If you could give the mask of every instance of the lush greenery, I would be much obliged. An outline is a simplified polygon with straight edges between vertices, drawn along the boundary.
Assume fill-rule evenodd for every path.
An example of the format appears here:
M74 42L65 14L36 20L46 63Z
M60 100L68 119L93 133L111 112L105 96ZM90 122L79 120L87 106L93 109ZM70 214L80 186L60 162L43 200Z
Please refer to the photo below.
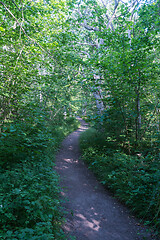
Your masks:
M59 179L53 167L54 158L55 152L63 137L71 131L75 130L78 126L78 122L73 119L75 118L68 118L64 121L62 121L55 125L55 122L51 121L44 124L44 122L33 125L28 125L28 129L23 128L17 124L13 130L13 123L10 127L10 132L1 138L3 145L0 146L1 154L1 160L4 155L5 161L0 169L0 180L1 184L0 195L0 220L1 218L0 224L1 228L0 233L0 239L27 239L65 239L61 226L63 219L63 211L61 207L60 194L60 189L58 183Z
M119 4L116 9L117 15L112 23L113 30L107 28L103 21L107 21L103 16L104 7L99 6L100 10L96 11L95 6L88 15L88 21L92 28L97 27L94 31L87 32L83 44L85 45L84 49L89 49L84 61L88 63L84 71L85 77L83 82L84 90L88 89L89 94L84 95L88 101L86 102L87 112L87 117L90 112L90 119L99 123L106 132L111 128L110 136L116 139L126 150L126 152L131 153L135 151L140 151L144 145L150 148L159 149L159 130L160 126L159 119L159 94L160 90L159 71L159 23L158 19L159 13L157 9L159 9L159 2L152 4L143 6L135 12L139 15L134 17L134 13L129 9L128 4L124 5ZM85 8L81 6L80 11L83 17ZM96 15L97 23L93 22Z
M63 239L63 233L59 230L61 219L58 181L56 173L52 169L52 157L61 140L68 132L78 126L73 117L77 114L82 115L95 127L83 136L82 145L85 157L89 164L100 177L104 184L113 189L119 197L129 205L138 215L142 216L159 227L160 202L159 183L159 161L160 139L159 99L160 95L159 63L160 1L136 1L131 0L126 3L119 0L107 1L103 0L22 0L1 0L0 5L0 32L1 36L0 45L1 55L0 72L0 161L2 189L0 209L1 219L1 238L10 239ZM147 188L143 188L146 183Z
M83 153L83 158L93 170L104 185L113 190L118 197L124 202L139 216L160 230L160 188L159 184L160 178L160 163L159 159L160 143L159 94L160 90L159 67L159 8L159 1L135 7L128 4L113 4L110 8L113 15L110 18L110 12L104 8L105 2L97 8L95 2L87 16L88 20L86 28L92 28L84 39L90 52L86 57L86 61L89 61L86 72L87 81L83 91L87 85L90 89L90 94L86 95L87 98L85 119L91 123L92 128L82 135L81 140L81 146ZM80 8L81 16L86 14L84 4Z
M110 137L107 138L103 132L103 134L99 132L94 128L89 128L86 132L82 133L80 140L81 149L83 152L83 159L93 171L96 175L100 181L105 187L110 189L115 195L119 199L127 205L138 216L147 224L151 224L158 229L160 225L160 220L159 216L160 210L160 193L159 191L160 187L159 183L160 175L160 166L159 157L151 153L139 155L139 154L133 155L135 156L128 155L122 151L120 147L117 147L117 143L113 141Z
M79 16L82 22L80 30L83 34L80 41L83 42L83 50L86 54L84 58L86 65L83 71L83 90L86 94L84 99L85 113L85 118L94 127L82 135L81 146L83 153L83 157L98 176L104 185L112 189L118 197L122 200L139 216L155 226L158 229L160 229L160 189L159 185L160 177L159 166L160 136L159 95L160 91L159 66L159 38L160 34L159 15L160 4L158 0L140 5L134 5L132 1L125 4L115 1L110 4L105 1L97 5L96 1L90 2L90 9L86 5L89 1L85 1L82 5L79 5Z
M0 98L0 180L1 184L0 193L0 239L39 239L65 239L64 235L61 229L61 224L63 220L63 216L59 197L60 189L58 183L58 177L56 173L53 169L55 152L64 136L78 127L78 122L72 117L73 113L71 115L72 105L71 98L74 92L71 88L72 83L69 79L72 72L67 60L64 59L65 46L64 41L65 37L62 29L66 20L66 5L65 1L49 1L45 3L42 1L33 1L25 0L11 1L10 0L0 2L0 13L1 23L0 30L1 36L0 47L1 51Z

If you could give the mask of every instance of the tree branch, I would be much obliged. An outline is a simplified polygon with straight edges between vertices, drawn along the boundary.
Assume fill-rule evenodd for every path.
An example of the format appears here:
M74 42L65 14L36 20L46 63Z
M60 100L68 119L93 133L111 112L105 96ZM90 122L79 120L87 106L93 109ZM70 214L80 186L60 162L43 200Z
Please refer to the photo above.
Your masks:
M144 137L145 133L149 127L150 124L152 119L154 116L156 112L158 104L159 104L159 100L158 100L153 113L149 120L147 125L145 129L144 130L143 134L142 134L140 139L142 139Z
M101 30L96 27L93 27L87 24L85 20L83 24L81 23L79 23L79 25L85 28L90 31L99 31Z
M20 12L22 11L20 9L14 1L15 0L12 0L13 3Z
M24 47L23 45L22 49L21 49L16 61L15 68L14 66L14 71L15 71L18 61L23 51Z
M14 15L3 2L0 1L0 4L2 4L10 15L14 18L16 22L19 26L20 28L27 37L27 38L36 44L42 51L47 53L51 58L55 60L48 50L43 48L37 41L29 36L28 35L25 31L23 27L22 28L21 24Z
M111 17L108 22L107 27L108 29L109 27L110 23L111 24L116 12L118 5L120 1L121 0L116 1L118 0L115 0L115 4L113 13Z

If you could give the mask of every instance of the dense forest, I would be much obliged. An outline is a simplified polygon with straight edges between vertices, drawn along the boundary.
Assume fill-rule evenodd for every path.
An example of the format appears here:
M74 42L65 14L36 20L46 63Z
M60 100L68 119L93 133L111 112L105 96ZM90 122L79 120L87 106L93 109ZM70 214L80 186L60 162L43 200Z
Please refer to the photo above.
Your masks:
M0 0L0 60L0 184L0 239L15 240L13 239L35 240L66 239L61 227L64 220L60 196L59 178L53 167L55 154L63 138L78 127L79 123L75 116L80 116L90 124L90 128L81 135L80 143L83 159L94 172L103 185L108 188L139 217L140 217L147 226L153 228L156 235L160 230L160 80L159 74L160 58L160 1L115 0Z

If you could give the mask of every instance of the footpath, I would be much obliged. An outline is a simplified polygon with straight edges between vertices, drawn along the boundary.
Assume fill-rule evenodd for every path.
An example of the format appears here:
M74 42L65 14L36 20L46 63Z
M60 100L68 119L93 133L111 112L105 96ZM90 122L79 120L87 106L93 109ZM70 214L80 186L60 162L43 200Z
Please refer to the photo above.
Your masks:
M87 167L80 158L79 143L79 134L87 129L87 124L81 119L79 119L81 123L81 127L76 131L70 134L62 143L62 145L56 157L56 169L61 178L62 197L66 199L64 206L67 212L66 216L66 222L63 227L64 230L67 236L67 240L77 239L78 240L143 240L148 240L152 239L146 232L144 227L140 225L136 219L130 214L128 210L115 199L113 197L96 179L92 172Z

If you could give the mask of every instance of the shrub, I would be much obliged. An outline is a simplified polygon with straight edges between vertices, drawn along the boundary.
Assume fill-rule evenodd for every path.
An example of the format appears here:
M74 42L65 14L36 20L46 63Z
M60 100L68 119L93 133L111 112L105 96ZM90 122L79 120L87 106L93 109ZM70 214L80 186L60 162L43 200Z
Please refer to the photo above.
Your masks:
M0 180L2 183L1 188L0 203L1 201L0 215L1 235L1 239L23 239L54 239L53 236L57 239L57 234L58 230L61 220L62 215L60 211L59 189L58 184L58 178L57 174L53 170L53 165L52 160L47 158L43 155L43 159L37 159L25 161L20 164L15 164L13 168L8 169L4 171L1 168Z
M119 150L115 150L112 148L104 148L100 150L98 146L95 146L95 130L90 130L82 133L80 142L81 144L81 149L83 152L83 158L96 175L103 185L111 189L120 200L126 203L133 211L138 216L144 219L155 226L160 229L160 220L159 216L160 210L160 193L159 191L160 187L159 183L160 175L160 163L157 157L150 154L141 157L135 156L130 156L124 153Z
M63 210L61 206L61 202L59 197L60 193L59 180L58 176L53 169L53 164L55 151L59 145L63 137L78 127L78 121L74 119L66 120L61 120L58 125L51 121L39 120L35 118L33 122L22 121L9 123L6 123L1 135L0 152L1 159L0 172L0 180L1 184L0 191L0 239L4 240L22 240L49 240L53 239L60 240L66 239L61 227L63 220Z

